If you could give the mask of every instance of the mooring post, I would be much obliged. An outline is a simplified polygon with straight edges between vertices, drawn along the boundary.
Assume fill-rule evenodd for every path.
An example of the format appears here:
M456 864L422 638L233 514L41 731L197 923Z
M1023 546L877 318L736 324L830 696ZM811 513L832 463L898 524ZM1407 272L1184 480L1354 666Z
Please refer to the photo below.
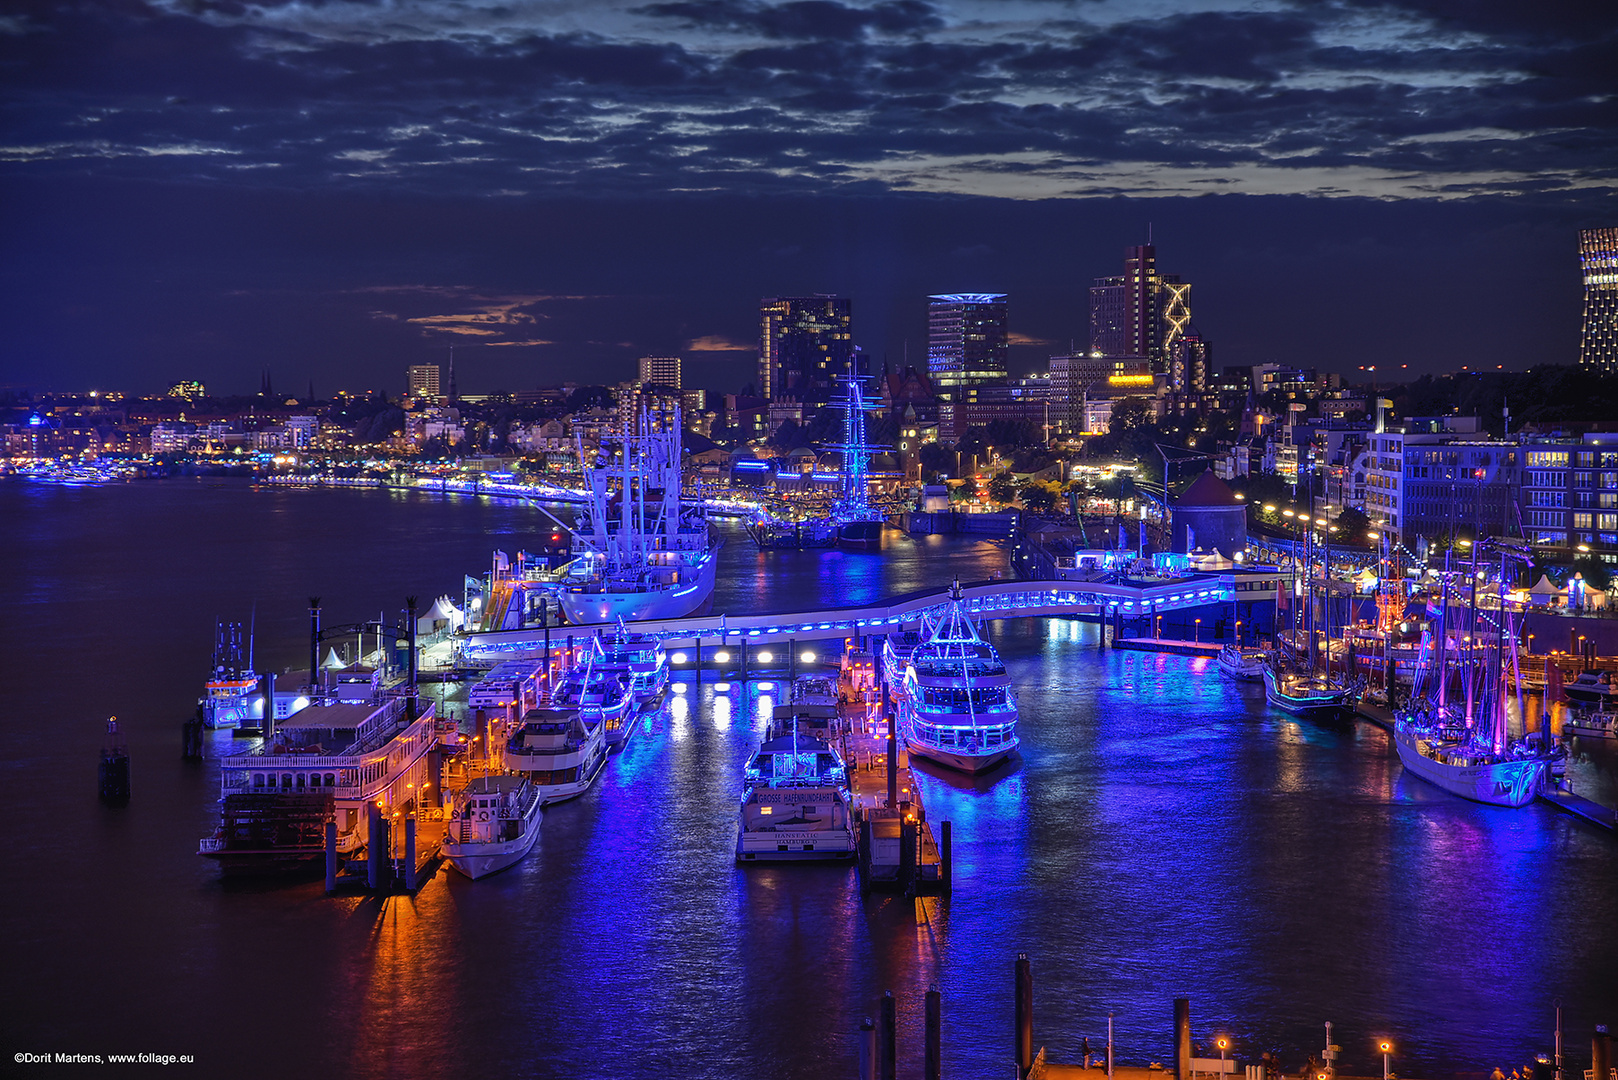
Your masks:
M946 898L952 894L952 826L950 820L945 820L940 823L939 845L940 857L940 872L942 893Z
M408 681L407 685L408 699L407 711L410 719L414 721L418 715L417 687L418 667L416 631L417 596L406 596L407 618L407 636L409 652Z
M1014 969L1014 1051L1018 1077L1025 1078L1032 1067L1033 1059L1032 1009L1033 987L1030 959L1026 953L1018 953Z
M739 640L738 646L739 658L739 681L745 683L748 678L748 662L747 643L745 638Z
M941 994L935 985L927 990L925 997L924 1046L924 1080L941 1080Z
M795 682L796 674L797 652L795 641L794 639L789 639L788 646L788 678L789 686Z
M702 680L702 640L700 636L695 637L694 656L694 671L696 684L700 687Z
M896 1002L892 991L885 991L881 1006L881 1068L882 1080L897 1080L897 1021Z
M264 713L261 725L262 738L266 747L270 745L275 733L275 689L276 677L273 672L268 672L262 677L265 688L263 709Z
M325 822L325 891L329 895L336 891L337 865L336 824L334 820Z
M310 596L309 601L310 629L310 645L309 684L312 690L318 686L318 675L320 632L320 616L321 612L319 596Z
M911 897L916 896L917 860L919 838L919 828L911 822L902 805L900 811L900 856L899 883L905 895Z
M385 829L381 809L374 801L367 805L368 823L368 832L367 887L374 891L379 889L381 885L383 862L385 855L383 834Z
M859 1034L859 1080L877 1080L876 1069L877 1053L877 1032L875 1022L868 1016L861 1019Z
M1174 1015L1176 1073L1178 1080L1189 1080L1191 1063L1190 998L1175 998L1173 1003Z
M405 863L403 876L404 882L404 887L407 892L414 893L417 887L416 877L417 871L417 822L413 813L406 821L405 832Z
M1592 1076L1597 1080L1605 1080L1610 1076L1612 1067L1611 1037L1604 1024L1597 1028L1592 1040Z
M887 761L887 807L898 809L898 785L897 781L898 759L897 724L889 699L886 681L884 679L881 697L882 706L881 713L887 724L887 739L886 743Z

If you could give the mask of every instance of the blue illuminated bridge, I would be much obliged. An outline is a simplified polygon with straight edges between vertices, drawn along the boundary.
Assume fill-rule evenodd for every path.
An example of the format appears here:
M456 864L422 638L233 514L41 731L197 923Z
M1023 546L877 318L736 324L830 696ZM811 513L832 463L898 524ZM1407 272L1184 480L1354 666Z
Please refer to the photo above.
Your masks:
M1274 602L1282 575L1273 567L1192 575L1156 582L1053 580L980 582L961 587L967 609L980 620L1019 617L1151 617L1161 613L1230 602ZM924 615L942 606L948 597L947 589L907 594L866 606L765 614L720 614L628 623L630 632L655 635L672 647L706 642L737 643L822 639L897 632L919 626ZM462 649L469 660L492 659L542 650L546 632L541 628L469 634ZM591 634L596 626L552 628L551 637L571 631Z

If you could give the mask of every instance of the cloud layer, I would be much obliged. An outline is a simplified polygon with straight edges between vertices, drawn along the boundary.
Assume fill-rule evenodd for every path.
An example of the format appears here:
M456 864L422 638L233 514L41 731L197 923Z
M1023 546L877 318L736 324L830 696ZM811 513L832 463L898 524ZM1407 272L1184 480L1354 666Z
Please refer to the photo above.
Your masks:
M1392 3L1201 0L1149 3L986 0L562 2L555 0L252 2L236 0L113 1L73 5L37 3L0 21L0 62L7 74L0 168L29 177L61 173L223 181L298 189L337 185L504 197L561 193L645 195L684 191L801 194L906 190L1012 197L1249 193L1417 199L1612 188L1618 168L1611 151L1618 122L1618 23L1586 4L1396 0Z

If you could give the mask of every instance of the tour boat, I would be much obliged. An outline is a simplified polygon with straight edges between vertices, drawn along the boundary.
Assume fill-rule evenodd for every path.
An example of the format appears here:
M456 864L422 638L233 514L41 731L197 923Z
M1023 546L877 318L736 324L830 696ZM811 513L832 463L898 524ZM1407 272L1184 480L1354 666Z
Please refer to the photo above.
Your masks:
M777 860L846 860L855 857L856 836L845 763L830 742L800 730L796 722L772 726L771 732L747 762L740 810L736 857L738 862Z
M508 868L523 859L532 849L539 834L544 801L540 789L526 777L515 775L488 775L474 778L456 797L442 846L442 854L452 868L475 880Z
M1246 647L1235 644L1226 644L1221 650L1218 660L1219 669L1224 676L1241 681L1258 681L1264 678L1267 656L1267 652L1261 649Z
M958 583L942 611L924 622L921 642L912 652L903 680L904 691L899 697L899 729L910 753L970 773L988 770L1010 756L1020 744L1016 732L1018 710L1008 671L993 647L982 639L964 607Z
M260 745L223 755L221 763L221 823L214 835L201 841L198 854L217 861L226 872L274 871L315 866L324 858L326 823L335 823L338 854L351 857L369 842L367 806L379 803L387 813L414 813L418 800L437 780L428 753L437 745L439 726L431 703L394 695L371 702L313 702L291 715L283 725L271 725Z
M1568 699L1577 702L1601 706L1610 705L1618 700L1618 687L1614 686L1611 672L1587 671L1579 674L1573 681L1562 683L1562 688Z
M630 633L621 621L614 634L601 639L601 656L597 664L598 669L621 679L628 687L639 711L650 711L661 704L669 683L670 673L667 653L660 640L654 636Z
M258 694L259 676L252 670L251 645L244 653L240 623L216 622L216 640L213 658L203 697L200 701L203 722L207 728L259 727L263 714L263 698Z
M921 632L918 628L888 635L883 644L881 661L883 677L892 693L897 696L903 692L905 675L912 655L922 640Z
M1262 676L1265 682L1267 699L1270 704L1295 715L1325 718L1344 715L1353 705L1349 689L1338 677L1289 670L1271 662L1263 668Z
M1563 723L1564 734L1579 736L1585 738L1618 739L1618 713L1604 711L1589 710L1571 713Z
M525 776L538 788L546 804L563 801L580 795L591 786L605 764L608 755L603 722L579 709L541 709L531 710L510 736L505 749L505 765L510 770Z
M590 497L574 526L555 520L573 534L576 558L570 563L558 596L567 620L575 625L683 617L710 603L715 581L719 543L710 530L701 501L688 505L682 502L681 419L677 407L660 431L643 410L634 435L626 422L620 437L603 443L600 460L578 448Z
M577 709L587 722L601 725L608 751L621 748L633 734L636 702L631 689L632 678L627 672L610 670L605 666L605 651L601 638L592 638L586 647L588 654L582 664L576 660L571 668L559 678L548 704L552 710Z

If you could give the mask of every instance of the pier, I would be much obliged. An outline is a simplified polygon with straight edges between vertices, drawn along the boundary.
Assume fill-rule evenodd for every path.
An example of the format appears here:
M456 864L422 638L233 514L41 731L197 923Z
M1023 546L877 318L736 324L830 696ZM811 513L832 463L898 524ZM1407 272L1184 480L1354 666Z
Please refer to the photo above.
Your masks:
M1220 642L1198 642L1149 637L1113 639L1113 648L1129 651L1148 651L1217 659L1223 646Z
M937 836L929 822L910 768L909 756L897 736L891 702L856 702L843 706L845 758L849 771L850 793L858 824L858 862L863 890L894 890L909 896L947 896L951 887L950 822L941 822Z

